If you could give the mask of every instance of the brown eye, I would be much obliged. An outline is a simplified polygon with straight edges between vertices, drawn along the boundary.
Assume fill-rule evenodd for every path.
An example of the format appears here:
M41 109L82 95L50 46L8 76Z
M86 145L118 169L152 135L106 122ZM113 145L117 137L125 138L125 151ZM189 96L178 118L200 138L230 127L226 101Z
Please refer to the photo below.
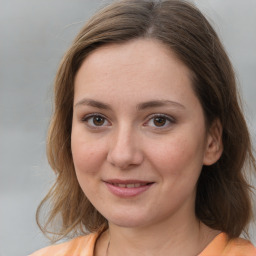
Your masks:
M101 116L94 116L92 122L93 120L93 124L96 126L102 126L104 124L105 120L105 118Z
M162 114L158 113L160 114L153 114L144 125L144 126L148 126L159 130L160 129L166 129L172 127L175 123L176 122L174 118L170 116L165 114Z
M166 119L165 117L155 117L153 121L154 125L158 127L161 127L165 125L167 120Z
M87 116L86 116L81 120L86 123L88 127L93 128L98 128L112 125L110 123L104 116L96 114L91 114Z

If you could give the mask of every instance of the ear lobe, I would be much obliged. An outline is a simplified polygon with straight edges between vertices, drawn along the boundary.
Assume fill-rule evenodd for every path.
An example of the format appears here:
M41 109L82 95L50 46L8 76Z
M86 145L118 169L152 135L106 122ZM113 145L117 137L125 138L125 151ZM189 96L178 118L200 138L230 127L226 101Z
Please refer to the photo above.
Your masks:
M222 125L219 119L216 119L212 124L209 130L207 135L207 139L205 151L203 164L206 165L211 165L217 162L221 156L223 151L222 134Z

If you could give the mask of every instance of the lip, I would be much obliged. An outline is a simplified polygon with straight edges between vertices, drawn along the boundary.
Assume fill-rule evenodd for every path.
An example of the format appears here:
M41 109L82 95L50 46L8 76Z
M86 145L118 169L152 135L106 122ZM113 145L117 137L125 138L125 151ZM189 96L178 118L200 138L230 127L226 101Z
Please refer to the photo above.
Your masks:
M116 196L123 198L128 198L137 196L148 190L154 183L155 182L140 180L126 180L113 179L109 180L105 180L104 182L106 185L109 191ZM140 186L136 187L120 187L116 185L118 184L126 185L131 184L140 184Z

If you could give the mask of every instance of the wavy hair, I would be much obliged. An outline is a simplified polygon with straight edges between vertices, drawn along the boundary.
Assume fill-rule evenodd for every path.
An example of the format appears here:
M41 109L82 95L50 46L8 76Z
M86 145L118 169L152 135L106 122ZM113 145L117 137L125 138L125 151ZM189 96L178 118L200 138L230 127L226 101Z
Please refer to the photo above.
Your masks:
M63 58L56 76L55 85L55 107L48 134L47 151L48 160L57 177L55 183L39 206L37 212L37 222L43 232L56 235L55 241L70 234L74 235L88 232L93 232L107 228L107 221L88 200L78 184L73 163L71 149L71 136L74 89L74 78L82 63L91 52L105 44L121 43L138 38L151 38L159 41L166 45L191 71L193 75L193 88L203 108L207 124L210 125L215 119L219 119L223 128L222 140L224 149L221 158L214 164L210 166L203 166L197 186L196 202L195 209L197 218L210 227L227 233L230 238L238 237L246 228L252 215L252 208L250 200L251 187L246 181L244 172L255 168L255 160L253 156L249 132L242 112L233 69L229 59L216 33L208 21L195 6L185 1L173 0L152 1L148 0L123 0L114 2L97 12L84 26ZM49 201L50 208L44 224L40 224L40 213ZM51 226L56 220L60 221L58 230L50 231Z

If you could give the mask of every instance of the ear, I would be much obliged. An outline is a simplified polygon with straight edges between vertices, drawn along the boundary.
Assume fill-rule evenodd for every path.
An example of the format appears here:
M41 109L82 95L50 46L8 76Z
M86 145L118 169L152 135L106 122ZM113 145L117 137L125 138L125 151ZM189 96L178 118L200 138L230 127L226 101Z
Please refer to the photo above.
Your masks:
M221 123L219 119L216 119L212 124L209 130L207 135L206 146L205 151L203 164L206 165L211 165L217 162L221 156L223 151L222 134L222 127Z

